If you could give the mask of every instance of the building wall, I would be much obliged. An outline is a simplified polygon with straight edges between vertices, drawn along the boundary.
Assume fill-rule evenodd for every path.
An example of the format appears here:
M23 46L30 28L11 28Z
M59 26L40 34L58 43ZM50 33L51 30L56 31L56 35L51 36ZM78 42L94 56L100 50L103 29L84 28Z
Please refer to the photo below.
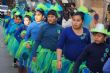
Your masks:
M15 4L15 0L6 0L7 4L10 8L14 6Z
M106 14L105 10L106 12L106 7L103 7L107 5L104 5L104 0L76 0L77 7L78 7L83 4L84 5L88 8L91 9L91 8L96 11L99 15L100 17L99 22L103 22L104 16L105 18L105 12Z
M104 7L103 0L90 0L91 2L91 8L95 10L99 15L100 19L99 18L99 22L103 22L104 16Z
M2 4L2 0L0 0L0 6Z
M77 3L79 7L82 3L88 8L91 9L91 8L96 11L99 15L100 17L99 22L102 22L104 18L104 8L103 1L105 0L79 0Z

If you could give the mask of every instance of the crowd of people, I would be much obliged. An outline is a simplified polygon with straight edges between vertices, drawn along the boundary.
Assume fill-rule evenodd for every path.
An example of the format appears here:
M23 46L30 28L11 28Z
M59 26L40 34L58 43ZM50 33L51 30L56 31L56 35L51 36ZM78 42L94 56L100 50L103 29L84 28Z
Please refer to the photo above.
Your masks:
M9 53L13 58L14 59L13 66L18 68L18 72L21 73L104 73L110 73L110 35L109 31L110 27L108 26L105 27L106 24L103 24L98 22L99 18L99 15L95 12L94 16L91 15L89 11L85 6L81 6L78 8L76 8L75 4L71 4L69 8L69 10L67 6L63 7L58 3L57 2L53 4L49 3L45 2L47 3L38 3L36 6L35 10L30 10L29 6L24 9L23 9L19 7L21 6L17 5L10 11L8 11L4 18L3 28L4 34L4 39L6 46L7 44L7 49ZM110 12L108 12L108 25L110 25ZM91 22L94 26L95 27L91 27Z

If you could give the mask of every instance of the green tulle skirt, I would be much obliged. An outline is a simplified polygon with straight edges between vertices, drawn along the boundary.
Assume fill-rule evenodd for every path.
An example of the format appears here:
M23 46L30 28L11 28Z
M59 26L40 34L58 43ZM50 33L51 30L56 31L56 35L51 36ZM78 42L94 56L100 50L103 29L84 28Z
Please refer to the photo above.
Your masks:
M56 58L56 53L52 51L51 51L48 49L44 48L40 46L39 46L37 51L38 53L37 52L37 56L36 60L37 58L36 62L33 62L32 60L30 67L31 65L31 70L35 73L51 73L52 72L51 63L52 65L52 60L55 60Z
M3 21L2 18L0 18L0 26Z
M8 39L8 43L7 41L8 45L7 43L7 48L9 52L10 53L13 47L12 46L12 45L14 41L14 36L12 35L11 34L9 38Z
M19 43L14 37L13 45L12 43L12 48L10 52L11 56L15 57L17 51L19 47Z
M63 57L62 60L62 69L60 70L57 69L57 60L53 60L52 63L52 73L59 73L57 72L64 73L73 73L74 64L75 63L68 60ZM85 62L80 65L79 73L83 73L81 71L85 68L87 68Z
M22 58L23 61L26 61L25 67L28 67L28 63L30 62L30 57L32 49L31 47L30 49L26 48L26 44L27 42L31 42L33 41L29 41L25 42L25 40L22 40L18 49L16 53L16 56L15 57L19 60ZM32 43L31 44L32 46Z
M12 57L15 57L15 55L18 49L19 45L18 41L16 39L13 35L11 35L8 40L8 45L7 46L9 53Z
M21 57L26 60L29 58L31 51L31 49L26 48L26 42L23 40L20 45L18 50L16 54L16 58L20 58Z
M10 38L10 34L4 36L4 40L5 44L8 44Z
M25 40L22 40L16 53L15 58L19 59L21 55L23 52L22 50L25 48Z

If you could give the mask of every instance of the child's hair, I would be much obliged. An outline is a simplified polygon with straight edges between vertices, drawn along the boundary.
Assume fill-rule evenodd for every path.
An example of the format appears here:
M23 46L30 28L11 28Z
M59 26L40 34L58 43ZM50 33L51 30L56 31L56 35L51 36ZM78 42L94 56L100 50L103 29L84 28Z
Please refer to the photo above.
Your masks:
M76 4L75 3L71 3L71 6L72 4L75 8L76 6Z
M20 18L22 21L22 16L21 15L17 15L16 18Z
M94 35L98 33L100 32L92 32L93 36ZM108 36L107 35L102 33L99 33L105 36L104 37Z
M44 14L44 10L42 9L37 9L39 10L35 10L41 13L43 16Z
M72 11L71 16L74 16L79 15L84 22L84 13L82 12L73 12Z
M12 13L14 14L12 15L15 15L16 11Z
M15 13L17 12L13 12L13 20L15 15L16 17Z
M28 12L31 10L29 9L31 8L27 7L24 9Z
M55 15L53 16L58 17L57 12L54 10L50 10L47 15Z
M25 15L24 19L25 18L28 18L31 22L31 17L29 15Z

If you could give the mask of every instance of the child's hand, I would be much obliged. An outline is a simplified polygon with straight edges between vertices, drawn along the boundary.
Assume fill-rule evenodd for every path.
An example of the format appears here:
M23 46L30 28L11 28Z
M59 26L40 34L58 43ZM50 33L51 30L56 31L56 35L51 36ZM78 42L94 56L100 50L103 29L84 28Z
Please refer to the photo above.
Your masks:
M31 47L32 46L28 43L26 43L26 48L30 49Z
M25 34L23 34L22 33L21 38L24 38L25 36Z
M32 59L35 63L36 61L36 57L33 57Z
M63 61L59 60L57 62L57 69L60 70L61 70L62 66L62 62Z
M5 22L8 23L8 19L5 19Z
M18 30L18 28L15 29Z

